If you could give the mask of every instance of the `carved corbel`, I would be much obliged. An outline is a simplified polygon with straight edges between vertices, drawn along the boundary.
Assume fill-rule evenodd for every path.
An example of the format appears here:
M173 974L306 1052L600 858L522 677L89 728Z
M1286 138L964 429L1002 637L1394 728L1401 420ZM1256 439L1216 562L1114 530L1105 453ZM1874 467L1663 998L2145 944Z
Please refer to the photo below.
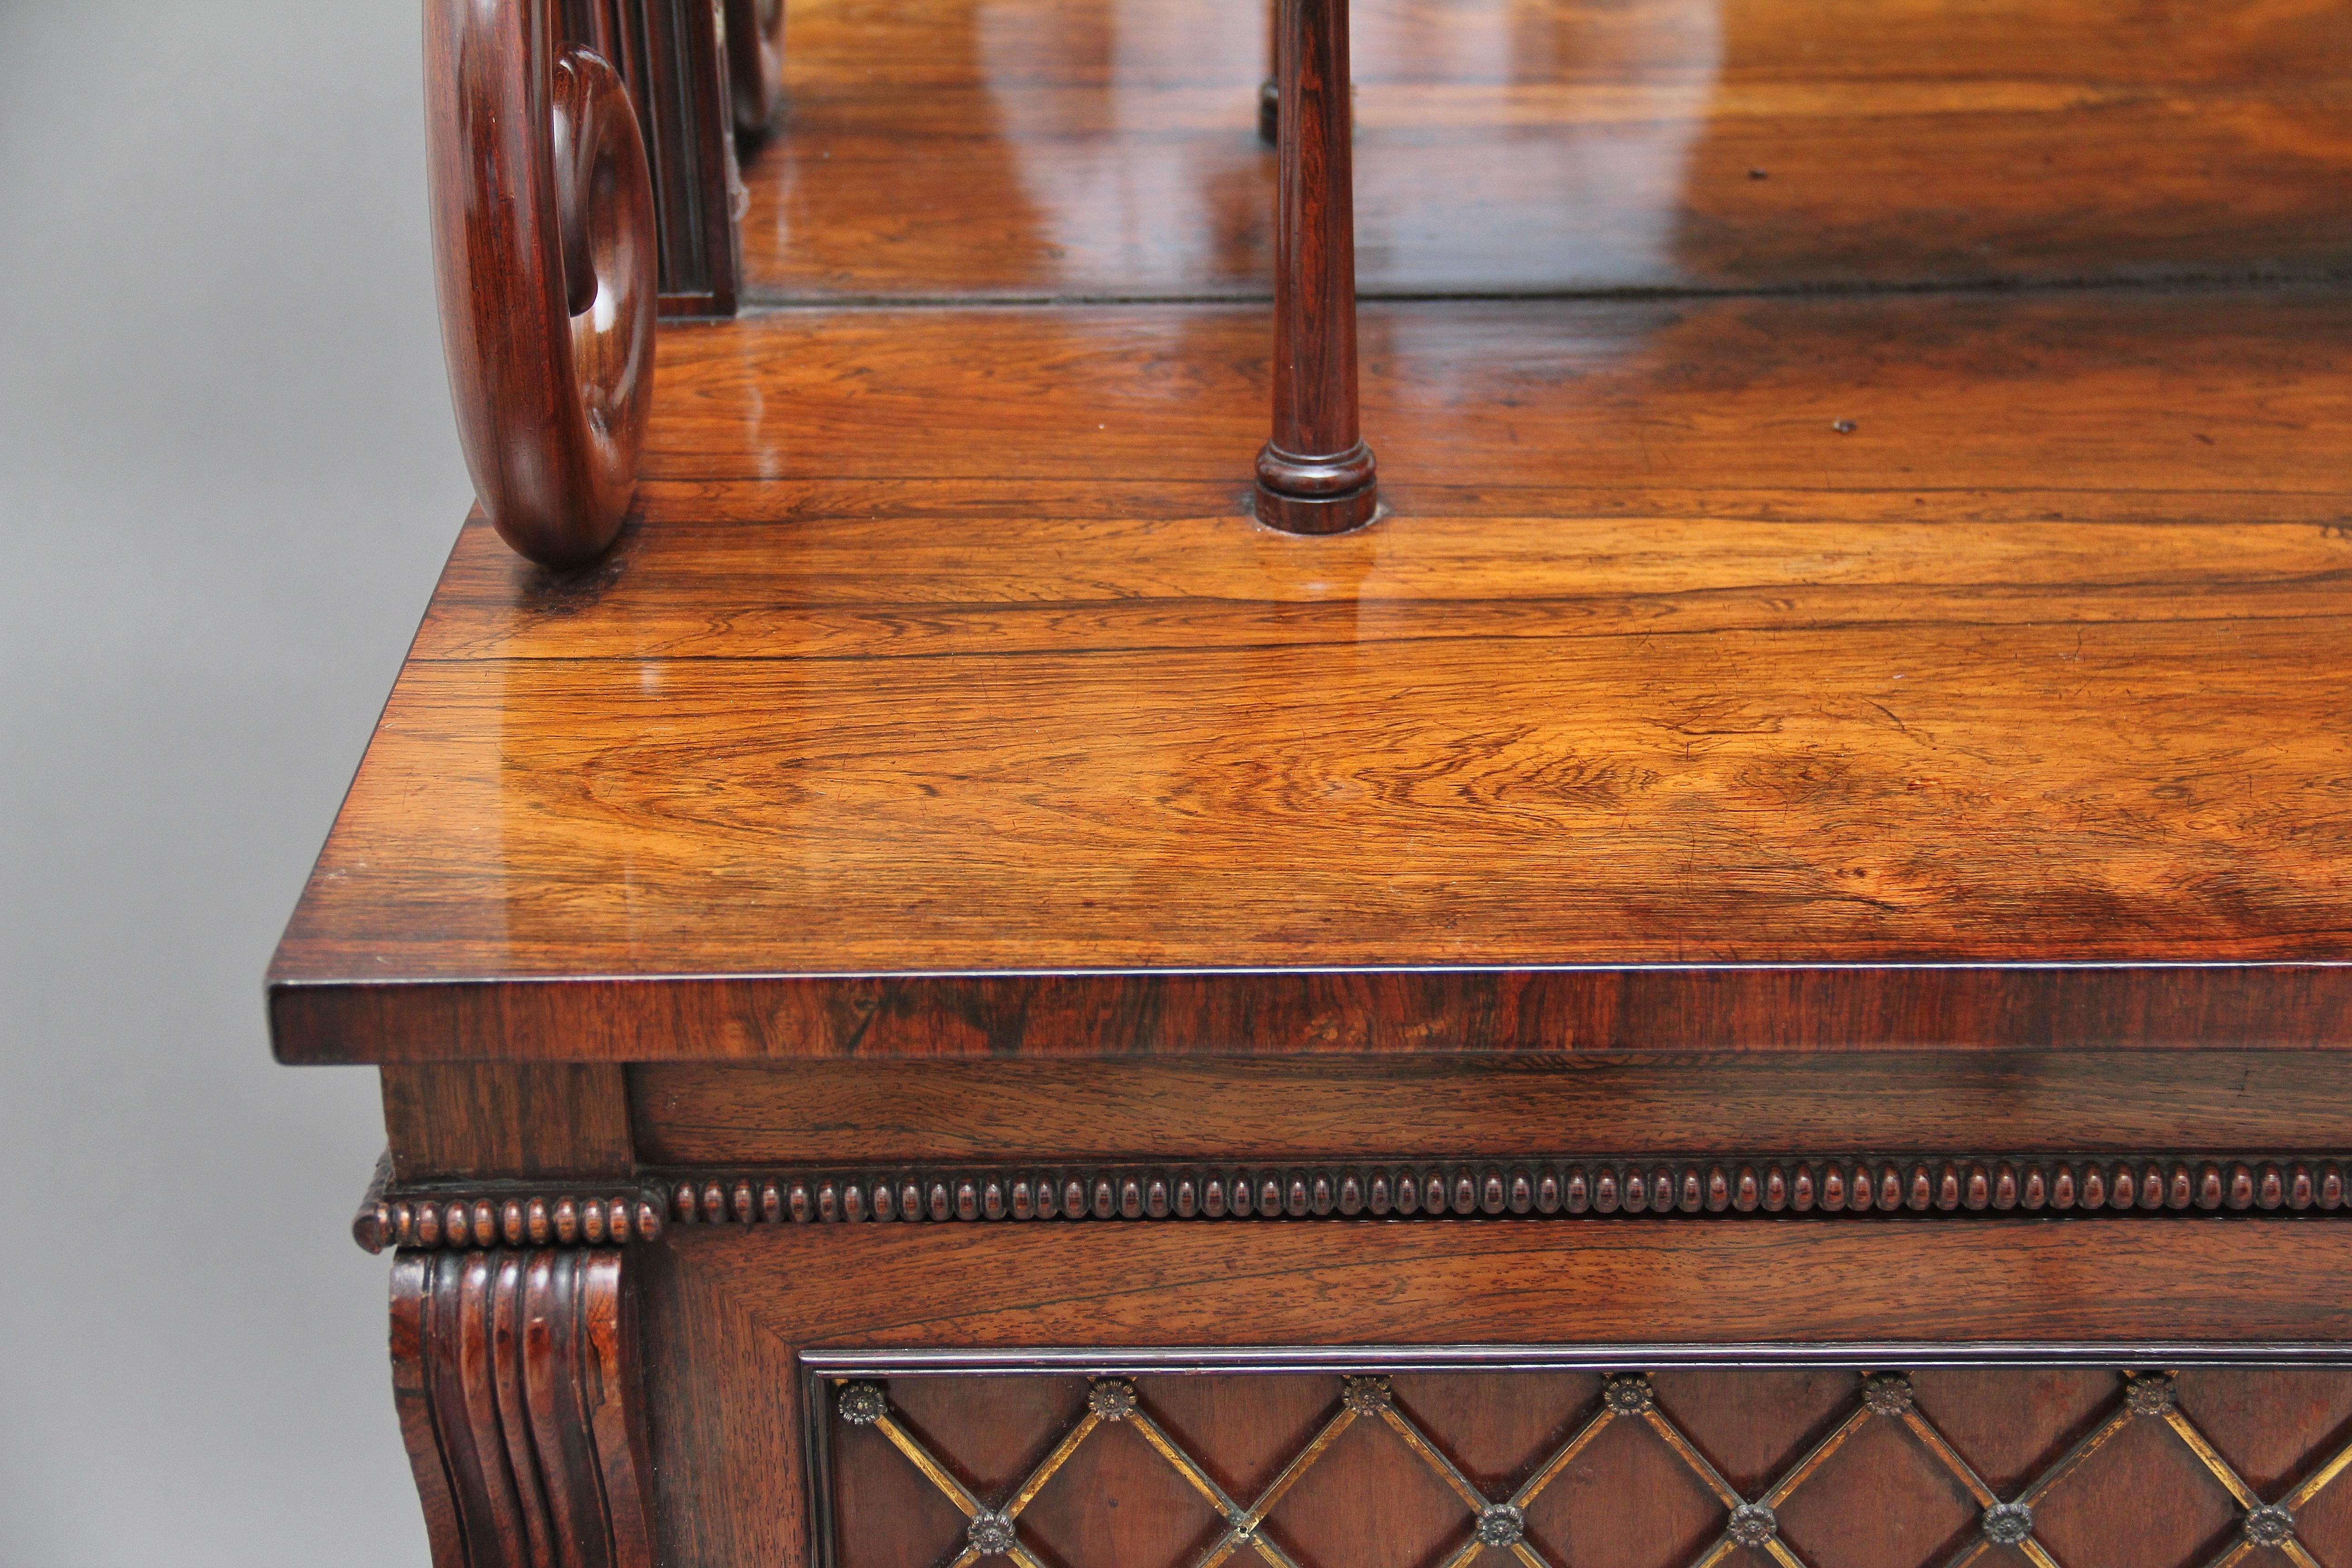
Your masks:
M652 1568L649 1480L634 1303L625 1288L624 1253L613 1247L467 1252L404 1251L396 1256L392 1282L391 1347L397 1412L427 1522L435 1568L521 1568L554 1563L585 1568Z

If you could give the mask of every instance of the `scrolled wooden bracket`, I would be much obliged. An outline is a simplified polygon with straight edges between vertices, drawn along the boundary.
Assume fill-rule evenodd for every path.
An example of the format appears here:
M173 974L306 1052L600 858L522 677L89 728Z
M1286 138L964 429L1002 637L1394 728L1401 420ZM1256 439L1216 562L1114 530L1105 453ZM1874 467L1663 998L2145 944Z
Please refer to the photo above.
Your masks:
M391 1349L396 1407L425 1517L435 1568L475 1568L529 1563L580 1564L582 1568L652 1568L648 1460L634 1304L618 1249L465 1252L404 1251L395 1258L391 1291Z
M431 205L444 342L463 448L485 516L520 553L551 567L574 565L600 554L617 535L631 499L653 394L658 258L651 180L637 116L620 76L603 58L579 47L556 47L550 0L426 0L425 11Z

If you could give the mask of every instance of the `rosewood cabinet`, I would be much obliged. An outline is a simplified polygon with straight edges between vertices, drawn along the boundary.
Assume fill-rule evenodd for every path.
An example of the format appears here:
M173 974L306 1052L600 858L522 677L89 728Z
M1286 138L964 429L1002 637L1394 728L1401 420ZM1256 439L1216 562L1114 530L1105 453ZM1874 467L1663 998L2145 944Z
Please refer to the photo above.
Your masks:
M269 977L278 1056L379 1070L389 1142L354 1233L391 1259L392 1389L439 1567L972 1568L1547 1564L1567 1568L2352 1568L2352 622L2347 25L2332 7L1716 4L1358 5L1351 128L1345 5L1288 0L1281 146L1257 142L1255 9L1200 0L795 5L788 70L749 91L720 62L763 58L701 9L467 5L434 7L436 197L453 379L485 508L467 523ZM740 168L744 217L693 254L740 260L735 318L653 324L688 287L668 126L762 125L761 102L787 111ZM1437 288L1399 270L1433 211L1466 269L1552 268L1533 289ZM1585 168L1586 247L1529 253L1567 169ZM664 16L703 40L647 76ZM1198 222L1137 226L1134 190Z

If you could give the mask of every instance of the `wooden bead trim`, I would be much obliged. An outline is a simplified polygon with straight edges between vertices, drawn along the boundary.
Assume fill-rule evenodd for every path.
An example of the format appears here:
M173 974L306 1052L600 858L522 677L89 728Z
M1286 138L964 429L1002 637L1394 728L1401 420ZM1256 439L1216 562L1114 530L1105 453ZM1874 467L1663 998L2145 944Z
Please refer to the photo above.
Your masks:
M352 1225L363 1249L621 1245L658 1238L667 1225L1015 1220L1708 1215L1804 1214L1903 1217L2018 1213L2345 1212L2348 1160L2312 1157L2018 1156L1938 1160L1858 1155L1821 1159L1612 1160L1381 1164L1243 1169L1214 1166L1066 1167L1035 1171L895 1171L715 1176L683 1173L647 1176L637 1188L395 1190L381 1169Z
M502 1247L608 1246L657 1238L663 1224L660 1209L646 1194L577 1195L562 1194L394 1200L364 1209L354 1226L354 1235L365 1250L380 1253L385 1247L462 1249Z
M465 1192L445 1189L394 1190L386 1163L381 1165L353 1222L353 1236L362 1248L375 1254L388 1247L462 1250L501 1247L617 1246L659 1237L667 1189L583 1187L554 1191L497 1186Z
M1862 1155L1817 1159L1575 1161L1332 1165L1240 1170L1216 1166L811 1173L656 1180L674 1224L1181 1218L1837 1214L1850 1215L2080 1212L2339 1211L2345 1207L2347 1160L2312 1158L2014 1156L1937 1160Z

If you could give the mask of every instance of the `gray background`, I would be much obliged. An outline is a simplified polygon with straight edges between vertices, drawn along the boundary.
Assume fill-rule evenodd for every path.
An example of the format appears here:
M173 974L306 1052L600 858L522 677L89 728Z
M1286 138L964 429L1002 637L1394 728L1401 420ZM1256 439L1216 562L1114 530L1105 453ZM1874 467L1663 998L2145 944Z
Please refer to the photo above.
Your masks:
M344 1229L383 1137L371 1072L274 1067L263 1034L261 975L468 500L440 361L425 231L418 10L412 0L0 0L0 1564L20 1567L424 1563L428 1554L392 1414L383 1352L385 1264L357 1252Z

